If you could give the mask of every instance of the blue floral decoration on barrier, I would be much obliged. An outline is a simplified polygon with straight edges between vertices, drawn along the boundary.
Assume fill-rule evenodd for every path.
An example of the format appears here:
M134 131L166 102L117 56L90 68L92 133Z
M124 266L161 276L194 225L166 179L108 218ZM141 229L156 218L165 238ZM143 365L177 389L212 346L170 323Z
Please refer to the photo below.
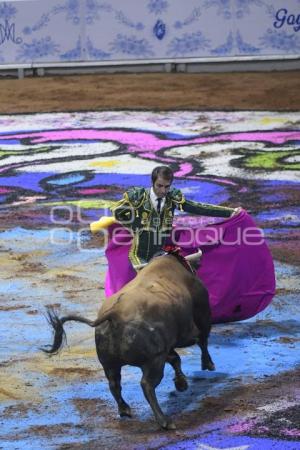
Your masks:
M265 6L265 2L260 0L236 0L235 17L239 19L244 17L245 15L249 15L251 12L250 7L253 5L258 6L260 7Z
M85 2L86 14L85 20L87 24L92 24L101 19L100 13L103 12L107 13L111 13L113 10L112 6L108 3L99 3L99 1L95 0L86 0Z
M25 35L29 35L33 32L37 31L42 28L46 26L50 21L50 15L48 14L43 14L40 19L33 27L29 27L29 26L24 27L23 32Z
M155 25L153 29L153 32L157 39L162 40L164 37L166 33L166 26L164 22L160 20L158 20Z
M103 50L95 48L90 38L87 38L86 45L87 52L88 56L92 58L94 60L101 60L107 59L110 57L110 53L104 52ZM78 60L82 59L82 45L80 37L77 41L76 46L75 48L68 51L60 55L60 59L63 60Z
M211 49L211 53L218 56L222 56L227 55L233 53L234 49L237 49L239 54L256 54L260 53L260 49L249 44L244 41L242 37L240 32L238 31L234 37L232 31L228 34L225 44L222 45L212 50Z
M79 13L80 14L79 8L79 4L78 0L68 0L68 2L62 5L57 5L47 12L43 13L39 20L33 25L24 27L23 32L24 34L29 35L44 28L49 24L52 17L62 13L66 13L66 20L71 22L75 25L79 25L80 21Z
M122 11L115 11L115 17L118 22L130 28L131 28L135 29L139 31L144 29L144 25L140 22L136 23L136 24L129 19L127 17Z
M237 47L240 53L243 54L247 54L251 55L260 53L260 49L256 47L245 42L242 37L239 31L237 31L236 38Z
M55 44L50 36L47 36L39 40L35 39L29 44L24 43L19 47L18 52L17 61L33 61L41 59L48 56L57 54L59 51L59 45Z
M231 0L208 0L206 1L205 1L203 6L207 9L211 7L216 7L217 9L217 13L218 15L222 15L224 19L231 19L232 17L231 4Z
M278 50L282 50L288 53L293 53L300 50L300 36L294 34L289 34L285 31L280 31L268 29L264 36L260 37L260 41L263 46L272 48Z
M97 21L101 20L101 13L113 13L117 21L123 25L138 30L143 30L145 27L141 22L135 23L126 16L123 11L114 9L109 3L101 3L97 0L85 0L85 18L81 17L80 12L80 4L79 0L67 0L65 3L56 5L47 12L43 13L40 19L31 27L27 26L23 29L24 34L28 35L47 26L53 16L64 13L66 16L66 21L72 22L76 27L80 24L83 18L87 25L92 25Z
M130 55L137 57L144 57L153 56L153 52L151 47L149 43L146 39L139 39L134 36L129 36L118 34L116 38L110 45L111 50L115 52Z
M76 43L76 47L60 55L60 58L61 60L72 61L80 60L81 58L81 54L82 48L81 39L79 38Z
M157 15L161 14L167 10L169 6L169 4L167 0L150 0L147 6L150 13L153 13Z
M259 7L264 7L268 14L274 14L274 8L271 4L267 4L265 1L259 0L206 0L203 6L207 9L213 7L217 8L217 15L222 15L224 19L229 20L234 18L241 19L252 12L250 8L253 5Z
M210 40L206 39L202 32L198 32L194 33L185 33L181 38L177 37L172 40L169 45L168 54L175 56L181 56L193 53L200 49L205 49L209 47Z
M1 4L0 2L0 17L1 19L10 20L15 17L17 10L11 3L4 2Z
M231 31L228 36L225 43L211 50L211 53L215 55L222 56L227 55L231 53L234 47L234 39L233 34Z
M102 59L106 59L110 58L110 53L108 53L102 50L95 47L89 37L87 40L87 50L89 57L91 57L96 60Z
M177 20L174 25L174 28L179 29L183 28L183 27L187 26L196 21L198 21L202 13L201 10L201 8L194 8L191 13L185 20L181 21Z
M54 15L59 14L63 12L66 13L66 20L69 21L73 22L74 25L78 25L80 22L80 4L79 0L67 0L64 4L55 6L48 14L50 15Z

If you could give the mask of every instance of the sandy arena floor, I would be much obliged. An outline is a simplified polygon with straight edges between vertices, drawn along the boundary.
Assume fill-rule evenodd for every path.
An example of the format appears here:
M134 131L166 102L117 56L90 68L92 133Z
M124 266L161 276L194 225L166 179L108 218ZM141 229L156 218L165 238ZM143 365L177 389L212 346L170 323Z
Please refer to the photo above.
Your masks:
M287 72L254 73L194 74L140 74L92 75L45 77L26 78L21 80L15 79L1 79L1 92L0 113L12 113L83 110L122 109L187 109L238 110L243 109L266 110L300 110L300 71L289 71Z

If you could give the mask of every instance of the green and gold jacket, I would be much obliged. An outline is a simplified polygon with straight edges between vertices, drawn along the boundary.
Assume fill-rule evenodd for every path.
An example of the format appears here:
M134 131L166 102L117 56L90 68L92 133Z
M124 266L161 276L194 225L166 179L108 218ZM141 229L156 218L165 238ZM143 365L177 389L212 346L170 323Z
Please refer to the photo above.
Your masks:
M125 192L123 197L112 209L115 219L125 227L132 231L133 236L131 248L129 254L130 262L135 266L148 261L158 252L162 249L167 239L171 234L175 208L187 212L194 215L199 215L217 217L229 217L234 210L230 208L186 200L184 196L180 190L174 188L169 191L165 198L165 204L160 214L156 210L153 206L150 199L150 189L140 188L134 187Z

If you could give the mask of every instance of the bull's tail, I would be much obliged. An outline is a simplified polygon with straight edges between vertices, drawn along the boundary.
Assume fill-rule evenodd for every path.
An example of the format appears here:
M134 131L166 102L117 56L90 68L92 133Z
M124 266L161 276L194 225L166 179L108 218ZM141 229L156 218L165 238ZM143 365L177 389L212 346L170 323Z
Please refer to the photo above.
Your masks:
M41 350L46 353L50 354L54 354L58 352L62 348L63 344L66 340L66 335L63 326L64 323L68 321L75 321L87 324L91 327L95 327L108 320L111 319L112 313L112 307L100 317L93 321L85 318L81 316L74 315L70 315L59 318L53 308L49 307L47 309L47 319L49 323L52 327L54 331L54 335L53 344L42 347Z

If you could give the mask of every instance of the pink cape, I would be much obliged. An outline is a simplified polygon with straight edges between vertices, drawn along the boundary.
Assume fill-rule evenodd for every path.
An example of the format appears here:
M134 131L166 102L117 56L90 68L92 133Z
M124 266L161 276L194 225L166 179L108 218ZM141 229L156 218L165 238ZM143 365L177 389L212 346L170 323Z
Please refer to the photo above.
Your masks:
M208 289L213 323L221 323L246 319L255 315L264 309L271 301L275 293L275 275L272 257L263 237L263 231L256 226L252 218L246 211L242 210L240 214L222 222L204 227L196 224L183 227L178 225L174 227L173 242L179 245L184 255L196 252L199 247L203 253L200 267L196 273ZM108 260L108 270L105 283L105 293L107 297L121 289L125 284L135 277L136 273L128 260L128 254L130 246L130 235L128 231L117 223L109 227L109 240L106 252L106 256Z

